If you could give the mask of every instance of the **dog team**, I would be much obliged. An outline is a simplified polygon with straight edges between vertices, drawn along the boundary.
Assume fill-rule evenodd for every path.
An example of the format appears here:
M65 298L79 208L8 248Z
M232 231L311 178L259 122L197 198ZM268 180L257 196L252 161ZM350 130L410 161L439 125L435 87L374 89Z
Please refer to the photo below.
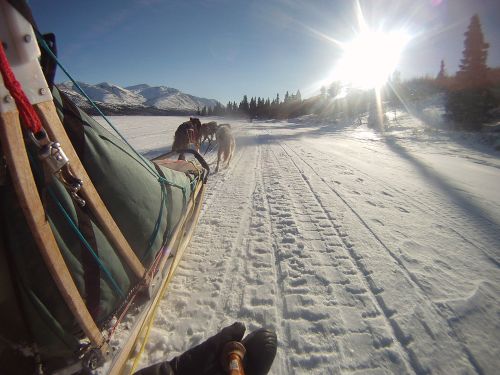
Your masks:
M216 171L218 173L221 157L227 168L233 155L235 147L235 139L232 133L230 124L223 124L217 125L217 122L213 121L202 124L198 118L191 117L189 121L182 123L175 132L174 139L172 146L172 151L179 151L179 159L184 159L185 157L182 151L187 149L191 143L198 153L202 144L208 140L210 146L215 137L218 149Z

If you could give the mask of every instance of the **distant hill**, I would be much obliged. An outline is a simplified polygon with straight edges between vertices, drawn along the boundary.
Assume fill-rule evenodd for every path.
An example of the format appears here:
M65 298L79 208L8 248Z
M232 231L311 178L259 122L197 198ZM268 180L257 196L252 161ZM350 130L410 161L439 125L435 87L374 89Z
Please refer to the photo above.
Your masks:
M144 114L157 115L180 114L192 114L206 106L208 108L214 107L217 103L217 100L198 97L181 92L177 89L164 86L151 86L146 84L142 84L126 87L125 88L109 83L105 82L93 85L82 82L77 82L87 95L92 99L105 114L139 115ZM96 114L95 111L73 83L68 81L63 83L57 84L58 88L65 93L79 106L87 111L91 114Z

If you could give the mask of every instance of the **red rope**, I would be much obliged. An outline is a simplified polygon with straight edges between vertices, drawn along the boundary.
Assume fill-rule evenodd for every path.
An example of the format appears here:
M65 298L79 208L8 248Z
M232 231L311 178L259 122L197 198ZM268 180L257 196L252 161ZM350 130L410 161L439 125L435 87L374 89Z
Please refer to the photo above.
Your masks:
M42 124L40 119L29 101L22 88L21 85L17 80L11 68L6 56L2 43L0 43L0 69L5 86L15 101L21 118L30 131L31 131L35 134L42 130ZM1 97L0 100L4 100Z

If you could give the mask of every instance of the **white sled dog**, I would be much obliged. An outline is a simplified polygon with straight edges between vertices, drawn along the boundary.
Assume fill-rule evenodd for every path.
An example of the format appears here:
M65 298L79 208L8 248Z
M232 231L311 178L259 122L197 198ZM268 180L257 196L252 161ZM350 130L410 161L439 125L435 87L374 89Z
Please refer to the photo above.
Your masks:
M223 160L226 164L226 168L227 167L233 155L235 147L235 139L232 133L231 128L229 124L220 124L216 132L216 139L218 147L218 151L216 171L217 173L219 169L219 164L222 156L223 156Z

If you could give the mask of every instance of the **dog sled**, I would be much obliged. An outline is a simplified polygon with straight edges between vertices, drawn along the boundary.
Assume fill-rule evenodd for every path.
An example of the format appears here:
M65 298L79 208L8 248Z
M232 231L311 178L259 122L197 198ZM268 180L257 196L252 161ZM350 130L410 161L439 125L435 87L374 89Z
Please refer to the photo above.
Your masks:
M202 157L195 153L196 161L171 161L166 154L152 161L144 159L125 141L106 129L76 106L52 85L53 67L51 43L38 33L29 9L23 0L0 0L0 67L2 72L0 87L0 374L72 374L102 368L109 374L122 374L134 367L130 356L141 351L158 305L191 238L199 216L209 169ZM37 38L42 47L43 55L41 61Z

